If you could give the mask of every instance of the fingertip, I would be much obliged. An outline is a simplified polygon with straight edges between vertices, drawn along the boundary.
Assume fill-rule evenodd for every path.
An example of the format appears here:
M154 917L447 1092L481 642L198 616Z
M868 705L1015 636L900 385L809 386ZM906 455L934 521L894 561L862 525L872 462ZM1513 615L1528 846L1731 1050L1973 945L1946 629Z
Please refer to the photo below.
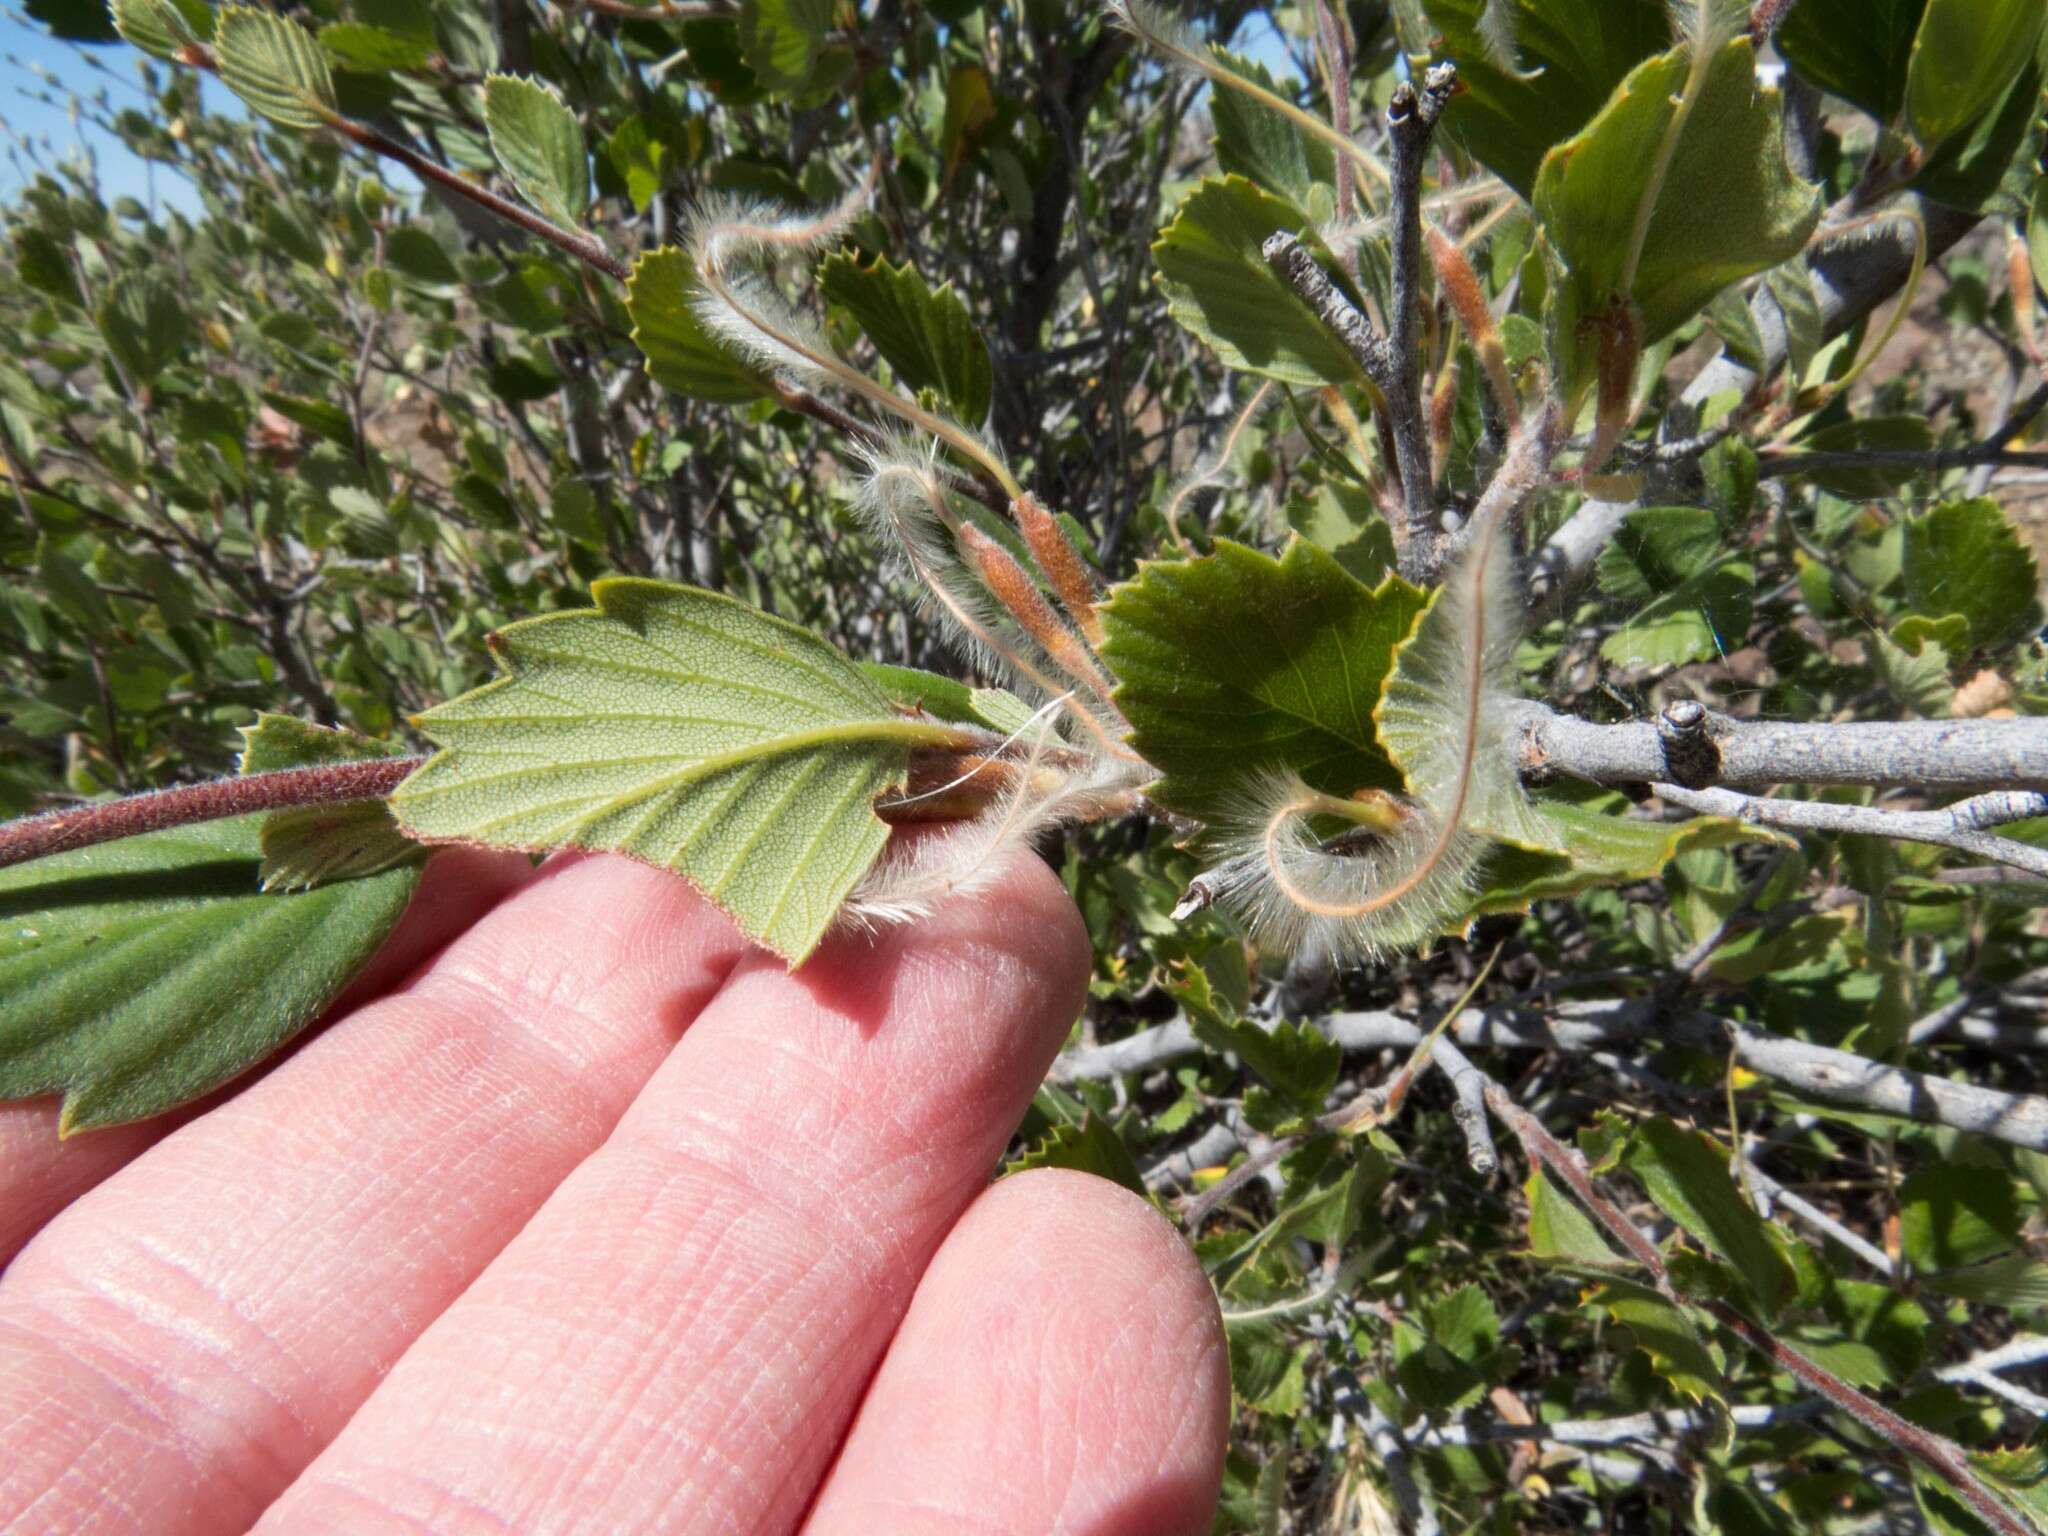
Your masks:
M816 1507L811 1534L880 1530L1082 1531L1098 1536L1207 1532L1213 1517L1230 1422L1227 1350L1213 1290L1179 1234L1140 1196L1104 1180L1073 1171L1045 1170L1003 1180L986 1192L956 1227L929 1269Z

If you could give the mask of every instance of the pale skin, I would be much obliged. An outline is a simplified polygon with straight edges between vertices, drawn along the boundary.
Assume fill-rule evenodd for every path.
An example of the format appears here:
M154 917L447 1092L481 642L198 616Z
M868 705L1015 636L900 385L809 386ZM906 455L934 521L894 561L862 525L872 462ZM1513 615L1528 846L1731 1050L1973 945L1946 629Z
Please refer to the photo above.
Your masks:
M1080 920L1050 871L1026 854L992 891L880 939L838 934L792 976L677 880L612 856L559 859L530 875L518 859L458 852L438 860L391 948L322 1030L256 1080L172 1122L55 1140L53 1103L0 1107L0 1531L268 1530L1206 1533L1228 1430L1228 1361L1213 1293L1178 1234L1128 1191L1075 1172L989 1177L1080 1005L1090 960Z

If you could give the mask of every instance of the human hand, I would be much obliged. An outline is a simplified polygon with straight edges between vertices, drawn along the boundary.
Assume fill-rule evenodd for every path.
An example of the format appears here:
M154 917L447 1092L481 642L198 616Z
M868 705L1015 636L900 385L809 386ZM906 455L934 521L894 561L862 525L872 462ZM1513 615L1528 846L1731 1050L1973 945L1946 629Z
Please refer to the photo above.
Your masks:
M529 877L522 861L457 851L438 858L394 943L336 1022L238 1092L195 1110L169 1135L145 1125L55 1142L51 1104L0 1109L0 1260L35 1233L0 1279L0 1530L410 1529L451 1531L1206 1532L1216 1495L1229 1413L1226 1356L1214 1298L1188 1250L1144 1203L1099 1179L1048 1171L988 1185L988 1176L1080 1005L1089 951L1070 901L1037 859L1021 859L991 892L877 940L838 934L792 976L678 880L615 857L560 859Z

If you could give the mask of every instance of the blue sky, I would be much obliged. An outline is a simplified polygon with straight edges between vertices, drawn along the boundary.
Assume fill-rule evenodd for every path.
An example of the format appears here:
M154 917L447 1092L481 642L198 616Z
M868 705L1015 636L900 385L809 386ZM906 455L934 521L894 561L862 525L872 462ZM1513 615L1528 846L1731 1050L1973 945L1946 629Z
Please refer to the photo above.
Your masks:
M132 157L110 136L71 116L67 103L71 95L94 98L104 91L113 107L147 108L136 67L144 56L126 44L81 48L52 39L46 30L11 8L0 8L0 202L8 199L36 173L23 150L23 140L32 144L46 166L88 150L94 155L102 187L108 198L127 194L143 202L193 209L198 199L174 171ZM240 105L215 81L204 85L208 110L241 112Z

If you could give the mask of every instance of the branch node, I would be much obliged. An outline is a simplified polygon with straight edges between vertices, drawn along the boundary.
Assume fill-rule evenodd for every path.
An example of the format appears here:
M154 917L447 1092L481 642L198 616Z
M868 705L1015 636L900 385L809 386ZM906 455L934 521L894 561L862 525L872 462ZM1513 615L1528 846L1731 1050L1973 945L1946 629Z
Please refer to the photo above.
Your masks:
M1705 789L1717 781L1721 767L1719 750L1709 734L1710 715L1706 708L1696 700L1680 699L1669 703L1657 718L1656 727L1669 781L1690 789Z

